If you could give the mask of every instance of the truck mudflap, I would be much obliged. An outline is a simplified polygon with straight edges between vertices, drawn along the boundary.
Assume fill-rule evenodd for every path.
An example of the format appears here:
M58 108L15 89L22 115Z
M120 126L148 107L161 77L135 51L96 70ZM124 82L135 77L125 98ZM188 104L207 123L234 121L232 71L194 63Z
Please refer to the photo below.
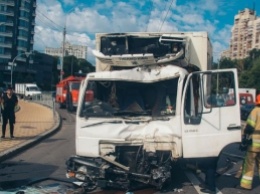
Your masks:
M155 153L138 150L134 155L137 155L133 158L133 149L121 153L122 155L117 158L113 160L113 157L87 158L85 157L73 156L66 162L67 168L67 174L66 174L68 178L75 178L85 183L83 185L86 190L92 190L98 187L103 188L113 188L129 190L130 189L135 189L144 186L150 185L155 187L159 190L162 190L167 184L167 188L171 181L172 171L172 167L171 152L157 152Z

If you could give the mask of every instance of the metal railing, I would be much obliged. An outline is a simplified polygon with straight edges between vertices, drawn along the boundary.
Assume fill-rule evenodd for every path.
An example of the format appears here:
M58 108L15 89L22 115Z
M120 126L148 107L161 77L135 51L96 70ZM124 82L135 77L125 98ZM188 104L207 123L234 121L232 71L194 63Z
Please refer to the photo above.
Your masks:
M53 96L52 92L42 92L42 95L38 96L31 96L30 99L25 99L28 100L29 100L36 103L46 106L52 109L53 111L53 116L55 113L55 98Z

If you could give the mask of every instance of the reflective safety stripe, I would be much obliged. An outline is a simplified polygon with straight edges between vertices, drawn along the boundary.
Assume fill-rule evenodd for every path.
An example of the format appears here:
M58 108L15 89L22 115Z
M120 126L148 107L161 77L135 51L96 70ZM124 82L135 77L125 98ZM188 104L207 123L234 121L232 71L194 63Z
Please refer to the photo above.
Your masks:
M253 178L254 177L243 175L242 179L249 180L251 180L252 182Z
M253 118L252 120L250 116L247 120L247 124L251 125L249 126L255 127L256 125L255 118L253 121Z
M243 175L241 181L241 183L248 186L249 187L251 187L253 179L253 177L249 176Z
M254 142L254 141L253 139L252 147L260 148L260 143Z
M251 187L252 183L252 180L249 180L241 179L241 183L242 183L250 187Z

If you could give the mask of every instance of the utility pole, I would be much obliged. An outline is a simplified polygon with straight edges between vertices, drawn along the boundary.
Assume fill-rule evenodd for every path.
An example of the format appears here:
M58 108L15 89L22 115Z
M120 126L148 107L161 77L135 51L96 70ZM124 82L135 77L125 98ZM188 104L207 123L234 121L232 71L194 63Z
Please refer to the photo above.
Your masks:
M63 35L62 50L62 58L61 65L60 76L60 80L64 79L63 78L63 75L64 71L63 70L64 66L64 62L65 48L66 34L66 23L63 31Z
M64 79L63 78L64 70L63 72L64 65L64 61L65 49L66 33L67 17L68 14L72 12L70 11L73 11L75 7L72 8L72 9L68 11L65 15L65 22L63 32L63 36L62 51L62 56L61 67L60 76L60 80Z
M73 59L74 59L72 56L71 65L71 75L73 75L73 61L74 63Z

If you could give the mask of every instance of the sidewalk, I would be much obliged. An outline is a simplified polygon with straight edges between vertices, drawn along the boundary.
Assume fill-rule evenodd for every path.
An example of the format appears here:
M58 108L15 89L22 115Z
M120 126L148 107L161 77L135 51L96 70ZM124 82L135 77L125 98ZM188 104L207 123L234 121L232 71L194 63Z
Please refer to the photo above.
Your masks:
M16 112L16 123L14 126L14 134L15 138L11 140L10 135L9 124L7 125L5 139L0 139L0 162L17 153L22 150L27 148L32 145L46 136L51 134L59 129L61 121L59 116L57 112L48 107L34 103L29 101L19 100L18 104L20 108L18 112ZM2 121L1 123L0 123L2 128ZM0 128L1 135L2 133Z

